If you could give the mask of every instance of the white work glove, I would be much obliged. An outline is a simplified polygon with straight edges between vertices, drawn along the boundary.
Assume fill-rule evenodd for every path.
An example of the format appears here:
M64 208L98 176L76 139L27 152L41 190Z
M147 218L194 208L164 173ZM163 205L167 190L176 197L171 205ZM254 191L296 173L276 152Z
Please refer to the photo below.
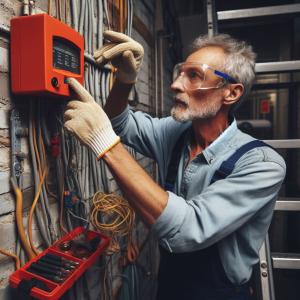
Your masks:
M127 84L131 84L136 82L137 75L143 60L144 50L141 44L140 44L126 35L125 34L113 31L106 31L102 34L107 41L102 48L99 49L94 52L94 57L98 65L103 65L107 63L107 62L111 62L113 66L117 68L116 76L118 79L120 81Z
M72 89L76 92L80 100L73 100L68 103L64 115L64 127L70 132L76 135L79 140L86 145L91 148L99 160L103 155L120 142L120 138L115 134L110 121L106 114L84 87L74 78L67 78L67 82Z

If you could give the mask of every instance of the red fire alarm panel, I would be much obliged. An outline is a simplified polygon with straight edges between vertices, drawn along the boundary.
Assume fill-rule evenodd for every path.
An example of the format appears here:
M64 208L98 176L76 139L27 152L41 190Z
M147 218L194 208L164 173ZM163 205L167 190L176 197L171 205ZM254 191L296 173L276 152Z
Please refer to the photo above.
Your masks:
M83 84L84 72L84 39L79 33L67 25L52 17L46 14L39 14L37 15L17 17L11 20L11 74L12 92L16 94L33 94L63 96L69 96L70 92L68 86L65 82L65 77L73 77Z

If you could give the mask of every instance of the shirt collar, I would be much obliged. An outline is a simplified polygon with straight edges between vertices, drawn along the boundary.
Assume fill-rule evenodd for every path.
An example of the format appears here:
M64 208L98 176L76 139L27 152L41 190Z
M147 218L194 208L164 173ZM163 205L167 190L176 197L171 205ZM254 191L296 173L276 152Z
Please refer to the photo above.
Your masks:
M222 132L220 136L209 145L202 153L208 164L209 164L213 163L216 158L222 153L224 149L228 148L228 145L230 148L230 142L235 135L238 129L236 120L234 118L232 122L223 132Z

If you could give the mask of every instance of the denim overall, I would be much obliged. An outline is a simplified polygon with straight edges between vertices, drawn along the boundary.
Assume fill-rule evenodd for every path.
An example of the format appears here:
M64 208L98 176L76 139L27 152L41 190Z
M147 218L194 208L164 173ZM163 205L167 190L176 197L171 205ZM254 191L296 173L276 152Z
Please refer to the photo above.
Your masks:
M237 286L230 282L226 275L222 265L218 250L218 243L201 250L187 253L171 253L160 247L161 258L158 279L158 287L157 300L252 300L248 282L242 285ZM240 147L235 153L222 163L220 167L215 173L210 183L211 184L218 180L224 179L231 174L238 159L248 151L257 147L270 146L259 140L254 140ZM174 184L176 179L181 151L184 139L185 131L179 139L174 148L168 170L165 186L166 190L173 191Z

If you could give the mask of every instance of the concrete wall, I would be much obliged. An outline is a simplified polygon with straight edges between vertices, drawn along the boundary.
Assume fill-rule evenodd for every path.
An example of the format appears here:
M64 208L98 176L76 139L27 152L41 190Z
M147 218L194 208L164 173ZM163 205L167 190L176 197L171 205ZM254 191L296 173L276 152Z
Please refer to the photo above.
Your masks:
M15 101L10 92L9 51L9 36L6 32L10 25L10 18L21 15L21 1L13 0L0 0L0 38L0 247L7 250L15 253L17 248L17 242L15 220L15 197L11 190L9 181L10 175L10 158L11 154L10 141L9 119L11 110L13 108ZM138 28L134 28L133 33L133 37L143 44L145 51L145 58L140 74L140 79L136 86L139 97L139 102L136 108L141 109L147 112L155 112L153 69L154 48L142 35ZM134 11L136 16L145 26L154 40L155 7L155 1L140 1L136 0L134 3ZM14 262L9 258L0 254L0 300L9 299L8 278L15 268ZM23 188L25 204L24 213L24 225L27 221L28 211L33 198L33 182L30 161L27 157L24 161L24 175ZM148 277L150 276L152 282L157 263L155 250L156 246L151 238L142 255L141 263ZM136 158L149 174L154 175L154 163L150 159L146 158L139 154L136 154ZM50 211L56 227L58 218L58 207L55 199L50 199ZM141 243L147 234L147 230L139 220L136 235ZM47 7L47 0L39 0L35 2L39 10L46 11ZM33 224L34 239L37 246L41 243L37 226ZM109 185L111 191L118 191L118 187L109 172ZM26 137L22 141L22 151L28 155L28 143ZM114 270L112 275L116 275L119 271L116 258L113 268ZM120 284L120 278L113 285L115 291ZM24 126L27 126L26 121L26 115L23 115L24 121ZM153 291L149 291L148 295L153 296L154 289L151 287ZM142 283L147 286L147 280Z

